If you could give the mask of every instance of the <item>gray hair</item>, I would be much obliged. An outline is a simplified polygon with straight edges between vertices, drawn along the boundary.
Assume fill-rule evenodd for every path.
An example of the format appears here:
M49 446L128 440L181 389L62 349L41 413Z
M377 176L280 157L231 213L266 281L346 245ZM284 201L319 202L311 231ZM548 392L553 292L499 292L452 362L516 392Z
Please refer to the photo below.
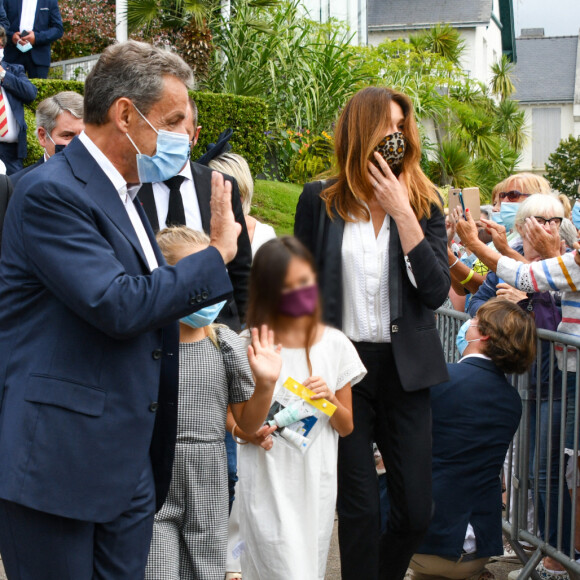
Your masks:
M87 78L85 84L84 120L86 124L102 125L106 123L108 112L115 100L122 97L130 98L137 108L146 116L153 105L159 101L164 87L164 76L173 76L182 81L187 88L191 88L193 81L192 69L177 55L169 51L158 48L145 43L130 40L126 42L112 45L106 48Z
M224 153L208 163L209 167L215 170L231 176L235 178L238 184L244 216L250 213L253 194L254 189L254 185L250 169L247 162L241 155L233 153Z
M37 132L39 127L43 127L48 134L51 135L56 125L57 119L59 115L66 111L76 118L83 119L83 97L79 94L73 91L63 91L41 101L36 110L36 120Z
M572 222L568 219L564 218L561 224L559 234L560 232L560 238L563 239L568 247L573 248L574 243L578 242L578 233L576 228Z
M527 218L533 216L540 216L545 215L549 217L560 217L564 218L565 214L563 205L555 194L538 193L532 195L520 204L515 219L515 226L522 226Z

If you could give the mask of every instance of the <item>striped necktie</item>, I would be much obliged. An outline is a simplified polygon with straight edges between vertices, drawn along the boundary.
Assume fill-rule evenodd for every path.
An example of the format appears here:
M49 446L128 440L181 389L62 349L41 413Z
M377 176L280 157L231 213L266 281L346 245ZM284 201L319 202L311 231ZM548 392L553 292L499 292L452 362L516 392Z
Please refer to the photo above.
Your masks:
M5 99L3 93L0 88L0 137L5 137L8 132L8 121L7 116Z

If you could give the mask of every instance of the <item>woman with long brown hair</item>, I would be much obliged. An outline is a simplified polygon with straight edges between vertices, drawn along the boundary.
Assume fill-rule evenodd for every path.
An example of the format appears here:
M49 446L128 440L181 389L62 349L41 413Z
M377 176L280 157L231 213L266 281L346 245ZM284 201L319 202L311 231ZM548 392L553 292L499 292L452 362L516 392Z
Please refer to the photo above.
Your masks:
M436 189L420 169L420 139L410 99L406 95L384 87L370 87L357 92L343 109L335 131L337 174L333 180L306 184L296 210L295 235L314 253L318 267L324 321L341 329L354 343L369 374L353 390L354 432L339 441L338 488L339 537L343 579L374 578L403 579L410 558L428 527L431 514L431 444L429 387L447 379L447 370L433 312L447 298L450 282L446 252L446 234L441 200ZM387 532L379 541L379 508L377 482L371 442L376 441L386 465L390 503Z

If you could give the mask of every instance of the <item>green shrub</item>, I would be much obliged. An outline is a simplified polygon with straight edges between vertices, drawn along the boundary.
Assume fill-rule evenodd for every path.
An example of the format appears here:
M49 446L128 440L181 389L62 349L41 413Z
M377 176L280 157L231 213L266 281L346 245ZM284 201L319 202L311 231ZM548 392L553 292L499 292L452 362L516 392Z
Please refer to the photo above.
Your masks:
M198 106L198 125L202 126L198 142L192 153L194 159L200 157L206 150L207 144L215 142L218 136L224 129L233 128L233 134L230 140L233 151L243 156L247 161L254 176L262 172L264 165L264 155L266 150L265 135L267 128L268 109L266 103L261 99L254 97L244 97L231 95L202 92L195 92L191 94Z
M206 151L206 145L215 141L217 137L224 129L230 127L235 131L230 140L233 150L246 158L254 175L262 172L264 163L265 143L265 133L267 126L267 106L262 99L219 94L192 92L191 94L197 103L199 114L199 124L203 126L197 146L192 151L192 159L200 157ZM66 81L58 79L33 79L31 82L38 88L37 99L25 108L25 119L28 126L27 138L28 144L28 156L24 162L25 166L34 163L44 153L36 138L34 113L39 102L61 91L72 90L84 95L84 83L77 81Z

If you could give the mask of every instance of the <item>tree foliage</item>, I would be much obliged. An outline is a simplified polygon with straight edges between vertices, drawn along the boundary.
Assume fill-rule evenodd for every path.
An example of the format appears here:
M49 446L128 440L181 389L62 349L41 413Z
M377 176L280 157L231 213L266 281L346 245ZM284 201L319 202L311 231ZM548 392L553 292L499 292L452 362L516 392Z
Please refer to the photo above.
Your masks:
M580 183L580 137L574 138L571 134L568 139L561 141L555 152L550 155L546 167L546 177L550 183L551 187L567 195L572 199L578 198L578 187Z
M115 0L59 0L59 6L63 22L64 32L63 37L52 44L52 60L57 61L86 56L99 53L107 46L113 43L116 35L115 20Z

